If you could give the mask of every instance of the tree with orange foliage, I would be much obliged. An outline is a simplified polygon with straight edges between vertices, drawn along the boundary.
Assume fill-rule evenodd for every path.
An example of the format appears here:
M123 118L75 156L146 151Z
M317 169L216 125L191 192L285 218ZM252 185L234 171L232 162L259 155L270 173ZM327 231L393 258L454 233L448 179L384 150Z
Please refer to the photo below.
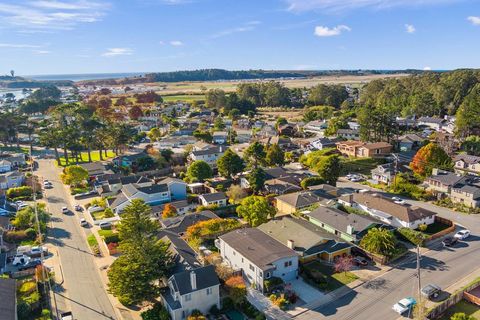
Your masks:
M175 207L171 204L169 203L167 204L166 204L162 213L162 218L165 219L177 216L177 211Z
M419 149L415 156L410 164L411 169L417 174L422 176L426 176L431 175L433 168L437 168L445 170L451 169L452 165L451 159L445 151L441 147L434 143L430 143Z
M226 280L225 284L228 289L230 298L233 300L234 304L238 305L239 304L244 300L247 292L246 287L246 285L242 277L243 276L237 275L239 276L233 276Z

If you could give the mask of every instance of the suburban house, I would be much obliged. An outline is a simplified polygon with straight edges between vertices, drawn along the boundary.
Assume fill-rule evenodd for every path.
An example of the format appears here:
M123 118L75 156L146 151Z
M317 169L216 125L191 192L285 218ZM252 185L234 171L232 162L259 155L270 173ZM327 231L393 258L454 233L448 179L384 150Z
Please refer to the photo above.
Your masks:
M216 205L219 207L223 207L227 205L227 202L228 198L224 192L217 192L215 193L208 193L199 195L198 199L203 206L207 206Z
M335 148L338 141L337 139L333 138L320 138L315 140L310 143L310 149L322 150L328 148Z
M194 203L190 203L186 200L180 200L178 201L173 201L169 203L176 211L178 215L183 215L189 212L193 212L197 205ZM166 204L161 204L163 205L153 206L152 208L152 212L155 216L160 217L164 209Z
M275 198L275 206L277 210L277 215L286 215L295 213L295 212L309 207L315 204L319 204L321 202L325 203L335 198L334 196L321 192L311 190L303 191L281 195Z
M318 134L322 134L324 131L328 126L328 125L327 121L323 120L313 120L315 121L311 121L305 124L304 129L305 132L309 132Z
M118 167L126 167L130 168L135 167L138 165L138 161L143 158L149 157L149 155L145 152L141 152L139 153L119 156L114 158L112 161L113 164Z
M402 152L406 152L410 151L417 150L421 147L425 140L425 139L416 134L406 134L401 136L396 139L396 141L398 149Z
M213 265L202 267L193 270L185 271L173 274L168 280L168 289L162 292L162 300L172 320L183 320L190 316L193 310L197 310L204 314L208 314L211 308L215 306L220 310L220 283Z
M281 178L277 179L272 179L265 181L264 186L265 191L269 194L274 194L281 195L293 192L297 192L302 190L302 188L297 184L299 183L293 183L288 180L290 179L284 179Z
M288 170L284 168L280 167L275 167L273 168L268 168L264 170L265 174L265 188L267 191L268 185L275 185L275 182L271 183L269 181L275 179L284 181L295 185L300 186L300 182L305 178L309 176L303 173L299 173L296 171ZM240 180L240 184L242 188L247 189L251 186L250 185L246 177L247 176L242 176Z
M19 318L17 318L17 299L16 295L17 289L17 284L15 279L4 278L0 278L0 298L2 302L0 305L0 318L3 319L15 320Z
M6 160L0 160L0 173L4 173L8 172L12 170L12 163L10 161Z
M129 184L135 184L141 186L147 186L153 183L153 180L143 175L135 175L123 176L115 174L110 176L112 177L106 176L103 180L98 180L98 175L97 177L96 190L103 196L110 196L118 194L123 186Z
M23 153L12 153L14 154L6 153L0 153L0 160L5 160L9 162L12 168L13 169L27 165L26 164L26 155Z
M193 151L198 151L210 149L215 147L214 145L200 140L200 141L195 142L193 145Z
M121 193L114 199L110 205L110 207L114 212L119 213L134 199L141 199L151 206L172 202L174 200L185 200L187 196L186 189L186 183L181 180L173 178L166 178L157 184L149 183L150 184L141 185L132 183L125 185L121 188Z
M371 170L372 179L375 183L380 184L385 184L390 185L394 180L396 173L407 172L410 170L406 165L399 165L395 170L395 164L391 163L379 165L377 167Z
M9 189L10 188L20 187L24 181L25 177L23 173L18 171L12 171L2 174L0 174L0 189L5 190Z
M235 230L220 236L214 243L219 250L223 261L236 270L241 270L244 276L251 285L263 292L264 281L272 277L277 277L287 282L296 278L298 274L298 265L299 259L297 253L257 228L246 228Z
M467 174L480 175L480 158L479 156L467 155L457 155L454 159L454 166L455 172L457 172L463 174Z
M102 163L98 161L94 162L86 163L84 163L78 165L87 171L90 178L92 179L97 176L100 175L105 174L107 171L106 166Z
M295 135L296 131L296 129L294 125L290 124L286 123L288 124L279 125L277 131L279 136L287 136L291 137Z
M417 125L420 126L425 126L430 128L436 131L440 131L447 122L446 120L442 118L430 117L420 117L417 121Z
M359 130L351 129L338 129L336 135L339 139L340 138L348 140L359 140L360 138L360 134Z
M292 148L293 144L292 145L292 140L288 137L284 137L276 135L262 139L262 141L261 142L268 147L269 146L275 144L276 144L283 150L288 150Z
M303 219L294 218L290 216L285 216L280 219L271 220L257 227L266 234L271 237L297 252L300 262L307 262L319 258L332 263L336 257L341 256L345 254L349 254L351 245L341 240L332 234Z
M403 227L413 229L417 229L421 224L429 225L434 223L436 214L435 212L416 206L396 203L392 200L375 193L356 193L348 195L345 195L339 198L339 203L361 210L367 213L372 217L387 225L399 228Z
M213 142L216 144L226 144L227 142L228 133L225 131L217 131L213 133Z
M442 170L436 169L432 169L432 175L426 179L424 183L426 184L428 190L432 191L437 194L444 194L449 195L453 186L457 183L464 178L462 175Z
M465 176L459 181L451 188L450 198L453 203L459 203L472 208L476 208L480 207L480 177L474 176L468 175L470 176Z
M370 143L366 143L358 141L348 140L350 141L345 141L336 143L337 149L341 153L346 156L351 157L365 158L378 157L385 157L391 154L392 149L392 145L385 142Z
M183 136L165 137L160 140L160 141L155 144L159 149L176 148L191 144L194 144L197 140L195 137L186 135L181 135Z
M367 233L370 228L380 225L379 222L369 217L355 214L350 214L335 208L321 206L314 210L304 214L310 222L326 231L331 233L344 240L350 242L357 242Z
M200 150L192 151L190 155L190 160L193 161L202 160L208 163L211 167L215 168L217 160L223 155L225 151L225 147L221 146L217 146L219 147L214 147L202 150Z

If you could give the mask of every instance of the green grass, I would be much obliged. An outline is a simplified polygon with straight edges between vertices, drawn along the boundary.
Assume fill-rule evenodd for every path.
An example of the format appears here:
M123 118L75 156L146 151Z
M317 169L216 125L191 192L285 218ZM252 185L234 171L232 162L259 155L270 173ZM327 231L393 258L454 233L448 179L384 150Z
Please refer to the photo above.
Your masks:
M179 94L181 95L174 95L166 96L162 96L164 102L175 102L177 101L188 102L190 103L196 100L205 100L205 95L194 94L190 95L185 95Z
M112 230L104 230L102 229L98 231L98 233L101 237L105 237L113 234L115 232Z
M309 274L314 277L323 278L326 280L326 284L323 288L328 291L332 291L352 282L358 279L356 275L350 272L346 272L336 273L332 267L324 264L318 261L313 261L303 265L303 269L309 270Z
M442 320L449 320L453 314L458 313L464 313L473 317L477 319L480 319L480 307L479 307L464 300L462 300L456 304L448 309L447 310L444 315L439 319Z
M87 241L90 247L98 246L98 243L94 234L89 234L91 235L87 236Z
M358 173L366 175L371 175L371 170L375 168L379 165L385 163L385 159L363 158L341 158L343 167L343 174L354 173Z
M9 147L1 146L0 148L0 152L8 152L25 153L29 153L29 148L25 147L19 147L13 146Z
M426 230L423 232L429 235L432 235L444 230L450 227L449 225L442 223L438 221L436 221L432 224L428 225Z
M100 156L98 151L92 151L91 154L91 158L92 162L98 161L100 160ZM79 156L79 163L84 163L88 162L88 153L86 152L82 152L81 155L81 159ZM110 150L107 151L107 155L105 158L105 152L103 158L106 159L112 158L116 156L114 152ZM60 162L61 166L65 166L67 165L64 157L62 155L60 158ZM69 158L69 165L71 165L75 164L75 159L73 158Z

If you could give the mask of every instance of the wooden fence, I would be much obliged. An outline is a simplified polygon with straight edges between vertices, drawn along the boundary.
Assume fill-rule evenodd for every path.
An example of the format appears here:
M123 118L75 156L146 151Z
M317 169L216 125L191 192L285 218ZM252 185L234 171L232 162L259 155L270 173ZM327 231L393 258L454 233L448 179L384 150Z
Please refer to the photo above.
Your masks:
M439 238L444 236L452 232L454 232L456 227L454 223L450 220L437 216L435 216L435 221L446 225L449 225L449 227L432 235L428 238L425 241L425 243Z
M455 292L446 300L442 302L434 307L428 312L427 319L436 319L440 317L446 310L459 302L465 297L465 293L467 293L479 287L480 287L480 278L477 278L474 282L466 286L462 289ZM477 299L479 297L474 297ZM469 295L472 296L474 295Z

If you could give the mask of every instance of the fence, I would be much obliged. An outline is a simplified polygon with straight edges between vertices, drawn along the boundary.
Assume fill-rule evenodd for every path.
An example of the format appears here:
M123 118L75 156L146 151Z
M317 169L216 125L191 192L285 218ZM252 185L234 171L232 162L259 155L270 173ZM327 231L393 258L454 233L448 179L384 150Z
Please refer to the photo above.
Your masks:
M479 287L480 287L480 278L477 278L476 280L462 289L455 292L446 300L439 304L434 307L428 312L427 319L436 319L442 315L447 309L461 301L465 297L465 293L467 293ZM474 297L477 298L479 297Z
M456 226L455 225L452 221L438 216L435 216L435 221L446 225L449 225L449 227L432 235L427 239L426 238L425 242L428 242L439 238L454 231L455 231Z

